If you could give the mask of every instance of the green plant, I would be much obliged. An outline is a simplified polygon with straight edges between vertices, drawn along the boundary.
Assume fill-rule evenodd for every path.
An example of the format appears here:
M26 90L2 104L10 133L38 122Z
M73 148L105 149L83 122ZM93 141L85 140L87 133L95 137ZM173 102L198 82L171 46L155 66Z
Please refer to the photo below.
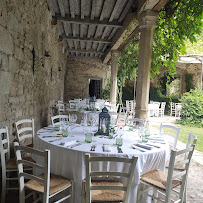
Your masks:
M182 97L180 100L183 105L182 104L181 115L181 120L177 122L180 123L184 125L189 124L189 125L194 126L203 127L203 90L199 89L201 88L196 87L195 89L190 90L190 92L186 92Z
M192 89L194 89L193 80L193 75L191 74L186 74L185 78L186 88L187 93L188 92Z
M103 90L103 93L102 98L106 100L109 100L110 98L110 77L106 86Z

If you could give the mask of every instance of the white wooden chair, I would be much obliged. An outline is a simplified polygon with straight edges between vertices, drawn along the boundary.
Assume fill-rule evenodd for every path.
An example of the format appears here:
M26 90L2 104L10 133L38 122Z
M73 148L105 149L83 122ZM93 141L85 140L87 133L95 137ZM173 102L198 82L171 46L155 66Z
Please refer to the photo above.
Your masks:
M60 115L64 113L65 111L65 105L63 103L59 103L55 106L58 108L58 114Z
M127 124L130 125L132 125L136 127L136 128L139 127L145 127L146 123L146 121L142 119L136 118L131 118L127 120Z
M43 199L43 203L48 203L50 199L63 191L67 189L72 189L72 194L73 194L73 182L61 176L50 174L50 150L40 151L39 150L27 147L19 146L19 142L14 142L14 148L16 156L18 170L19 190L19 202L21 203L25 203L25 200L32 195L34 195L37 191L40 195L40 197L36 200L33 202L37 202L42 199ZM23 152L30 153L35 156L41 157L42 160L43 158L43 165L29 161L22 160L22 154ZM24 170L24 166L27 166L25 165L32 167L41 171L43 172L38 176L37 176L33 174L26 173ZM64 197L63 197L58 201L56 202L61 202L71 197L71 195L73 199L73 195L68 194ZM32 192L25 196L25 189L28 189L32 191ZM25 183L25 178L30 179L29 181Z
M161 102L161 107L159 109L159 115L162 117L164 117L165 107L166 106L166 102Z
M16 177L11 178L10 176L9 178L9 173L14 172L18 173L17 172L17 167L15 159L16 158L10 159L10 149L9 136L7 127L0 129L0 144L1 162L1 170L2 176L1 201L3 203L5 203L6 191L9 190L16 190L19 188L8 188L7 185L7 181L11 181L16 180L17 182L18 178L16 173Z
M2 182L1 195L1 203L5 203L6 191L9 190L17 190L20 188L16 187L9 187L9 181L16 181L16 185L18 185L17 170L16 159L14 158L10 158L10 146L9 139L8 128L6 127L0 129L0 145L1 163ZM29 160L30 158L27 157L23 159ZM27 167L26 170L31 170L31 168Z
M26 139L31 139L32 143L26 146L33 147L34 141L34 133L35 135L34 128L34 119L22 119L24 120L20 120L15 123L17 132L17 140L20 144L21 143L26 141Z
M134 105L134 101L132 100L126 100L126 105L127 117L129 118L133 118L133 117L135 114L135 112L134 108L135 110Z
M170 111L170 116L176 115L175 114L175 103L173 102L171 102Z
M125 126L127 121L127 112L125 107L121 107L120 105L119 115L118 113L116 125L121 126Z
M180 131L180 128L174 127L176 126L169 125L165 125L161 123L160 128L160 135L162 135L166 137L169 143L169 145L173 148L171 149L176 149L176 147ZM171 130L175 133L173 134L172 132L171 134ZM169 130L168 131L168 132L165 131Z
M175 117L180 117L181 113L182 104L180 103L175 103Z
M86 154L85 156L86 170L86 203L91 203L92 201L99 202L120 202L127 203L129 198L129 191L131 187L133 179L134 171L137 161L138 157L132 157L132 159L120 157L113 157L101 156L97 157L93 156L90 156L90 154ZM129 166L129 170L128 172L118 171L92 171L92 166L93 166L95 162L102 162L100 163L109 162L107 163L117 162L123 164L131 164L127 166ZM123 178L126 180L124 184L120 182L113 181L111 180L116 177L119 178ZM98 178L102 178L100 177L105 177L105 180L99 181ZM97 179L97 181L92 181L93 177Z
M144 193L148 196L152 198L153 198L153 202L157 200L160 202L170 203L173 202L180 202L180 203L184 201L186 194L185 195L185 190L187 182L188 171L193 152L196 144L197 139L195 138L193 141L192 145L182 150L176 151L177 150L172 150L169 166L168 173L162 171L156 170L151 171L142 175L140 179L141 184L143 184L147 187L143 191L139 190L138 191L138 201L136 202L141 202L140 199L140 195ZM174 175L174 168L175 168L182 165L185 165L184 170L181 172L177 173L177 171ZM176 164L175 161L177 157L183 155L185 155L185 159L182 161ZM175 192L179 194L179 199L172 200L171 197L172 192ZM153 194L152 195L148 193L149 190L153 190ZM179 186L180 187L180 191L177 190L177 186L179 190ZM165 197L165 200L163 200L163 197Z
M68 122L68 115L58 115L51 117L53 127L55 125L60 125L60 122L63 121Z

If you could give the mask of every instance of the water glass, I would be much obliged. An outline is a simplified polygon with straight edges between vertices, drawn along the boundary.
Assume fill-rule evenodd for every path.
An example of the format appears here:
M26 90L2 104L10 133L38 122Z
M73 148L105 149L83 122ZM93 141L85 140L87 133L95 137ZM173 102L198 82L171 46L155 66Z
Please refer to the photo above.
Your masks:
M116 146L119 147L123 145L123 139L121 137L117 137L119 138L116 138Z
M54 125L54 131L59 131L60 129L60 125Z
M68 130L66 129L62 129L62 137L67 137L68 135Z
M142 134L142 141L143 143L147 143L148 141L148 137L145 133L143 136Z
M90 143L92 142L92 133L86 133L85 136L85 142Z

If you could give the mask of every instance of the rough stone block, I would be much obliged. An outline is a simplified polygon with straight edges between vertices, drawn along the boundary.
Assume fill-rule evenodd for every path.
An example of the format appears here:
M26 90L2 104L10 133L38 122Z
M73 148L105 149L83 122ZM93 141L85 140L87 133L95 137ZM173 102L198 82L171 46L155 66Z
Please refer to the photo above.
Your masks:
M9 103L14 104L19 104L19 97L9 97Z
M22 109L17 109L16 114L16 118L22 117L23 113Z
M11 74L10 72L0 71L0 93L4 94L8 94L10 89L11 79Z
M0 27L0 31L1 35L0 40L0 51L5 53L8 54L12 54L14 50L14 46L13 39L10 34L6 29L1 26Z

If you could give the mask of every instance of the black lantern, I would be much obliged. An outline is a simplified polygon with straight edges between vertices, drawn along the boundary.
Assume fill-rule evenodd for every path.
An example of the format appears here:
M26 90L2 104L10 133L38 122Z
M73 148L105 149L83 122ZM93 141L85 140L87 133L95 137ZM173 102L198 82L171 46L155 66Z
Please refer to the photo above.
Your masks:
M102 111L99 115L99 123L98 130L99 134L105 135L109 135L109 131L110 119L110 114L109 116L108 111L106 107L105 106L102 110Z

